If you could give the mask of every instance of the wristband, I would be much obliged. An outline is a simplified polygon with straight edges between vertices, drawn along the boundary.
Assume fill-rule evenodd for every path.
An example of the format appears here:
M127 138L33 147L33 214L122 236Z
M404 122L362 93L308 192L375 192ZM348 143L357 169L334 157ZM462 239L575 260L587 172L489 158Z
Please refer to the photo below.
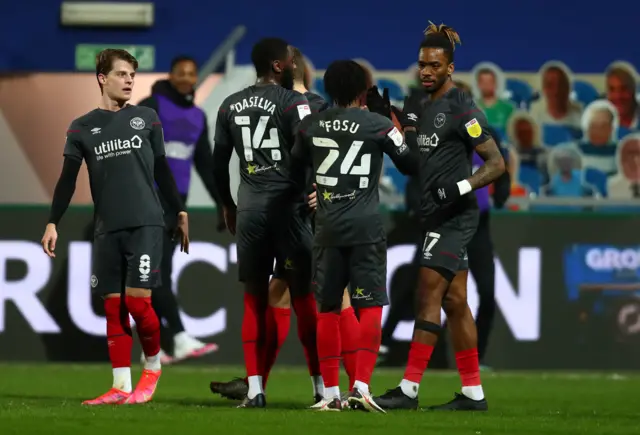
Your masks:
M457 182L457 186L459 190L460 196L462 196L466 194L471 192L473 190L471 185L467 179Z

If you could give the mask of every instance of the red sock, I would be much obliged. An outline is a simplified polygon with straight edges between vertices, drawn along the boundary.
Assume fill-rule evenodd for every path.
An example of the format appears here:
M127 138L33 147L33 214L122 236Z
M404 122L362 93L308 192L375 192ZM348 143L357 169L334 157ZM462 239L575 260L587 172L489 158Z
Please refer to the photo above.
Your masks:
M339 386L340 362L341 347L340 332L340 318L339 314L333 313L318 313L317 337L317 341L320 371L323 379L325 387L334 387Z
M355 381L356 373L358 352L360 333L360 325L354 311L353 307L349 307L340 313L340 332L342 344L342 360L349 379L349 385L348 389L351 390Z
M129 312L137 324L136 328L140 339L141 345L146 356L156 356L160 351L160 324L157 316L152 306L151 297L138 297L126 296L126 304Z
M247 372L247 376L251 376L262 375L262 370L265 365L263 359L265 356L263 352L266 324L265 307L261 300L251 293L244 292L244 310L241 333L242 337L245 365Z
M107 325L107 336L109 356L113 368L131 367L131 353L133 341L131 335L127 334L120 319L120 298L106 298L104 301ZM126 319L126 325L130 330L129 317L127 314Z
M277 358L279 352L288 335L290 327L290 314L291 310L288 308L279 308L268 306L266 311L265 346L264 367L262 371L263 375L263 388L266 387L268 377L273 366Z
M303 347L310 375L315 376L320 375L320 366L318 360L319 355L316 338L317 336L317 328L318 316L314 294L310 293L304 296L292 298L292 305L297 317L298 336Z
M427 367L432 353L434 349L434 346L412 341L405 373L403 379L420 384L423 374Z
M373 371L375 367L381 342L381 328L382 306L375 307L363 308L359 310L360 318L360 336L358 348L355 379L369 385Z
M481 385L478 352L477 348L473 348L455 353L456 363L461 381L463 386L476 386Z

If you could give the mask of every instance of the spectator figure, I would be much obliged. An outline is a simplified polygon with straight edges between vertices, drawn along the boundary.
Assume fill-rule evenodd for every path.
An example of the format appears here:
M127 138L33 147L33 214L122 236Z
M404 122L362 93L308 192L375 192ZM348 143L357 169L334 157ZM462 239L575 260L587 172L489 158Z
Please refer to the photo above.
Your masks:
M595 189L584 181L584 176L582 170L582 158L580 154L574 147L568 146L561 146L552 150L549 155L548 162L550 180L548 184L542 188L543 195L547 196L570 197L592 197L596 195Z
M507 128L507 132L510 143L518 155L519 166L532 169L538 170L543 178L546 179L546 149L541 141L541 132L539 126L529 113L522 111L516 111L509 121Z
M583 139L577 142L577 146L582 155L583 169L591 168L599 171L606 175L612 175L617 172L616 155L617 146L618 114L616 109L608 100L598 100L591 103L585 110L582 119L582 123Z
M640 129L640 106L636 98L637 84L637 79L638 75L634 67L624 62L615 62L606 69L606 97L613 105L617 110L619 118L619 126L620 130L618 136L620 138L624 137L627 133Z
M505 87L505 79L504 74L498 66L489 62L483 62L475 66L472 71L474 82L474 96L477 104L484 112L487 118L489 124L502 134L506 131L508 121L514 110L513 104L508 100L501 98L504 93Z
M618 173L608 179L607 186L608 195L610 198L623 199L640 198L640 133L633 133L623 138L618 147L617 160Z
M540 70L541 84L541 98L531 105L531 114L543 130L548 126L558 126L570 128L571 132L580 131L582 108L580 104L570 99L571 89L571 72L567 66L562 62L552 61L545 64ZM548 145L552 144L545 136L544 140ZM559 131L554 128L549 131ZM567 141L558 139L562 142ZM559 143L554 140L555 144Z

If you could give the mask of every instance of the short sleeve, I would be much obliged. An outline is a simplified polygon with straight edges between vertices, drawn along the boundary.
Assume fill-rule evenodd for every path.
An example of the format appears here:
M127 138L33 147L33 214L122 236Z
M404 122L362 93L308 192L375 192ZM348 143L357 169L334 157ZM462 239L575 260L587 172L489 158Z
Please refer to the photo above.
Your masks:
M66 157L70 157L75 158L81 160L83 159L83 153L81 139L81 131L79 125L78 126L74 120L71 124L67 130L66 136L66 140L63 155Z
M216 122L214 138L215 146L229 147L232 143L229 131L228 119L227 114L225 107L228 107L223 104L220 108L217 115Z
M310 152L307 137L307 131L311 124L311 117L309 117L300 122L297 133L296 132L294 145L291 152L292 156L297 160L307 163L310 159Z
M454 114L459 120L459 124L458 129L461 136L465 143L469 144L474 148L488 141L491 137L487 120L484 114L473 102L464 104L458 109L459 113Z
M160 157L166 155L165 151L164 138L162 126L159 118L155 110L153 110L150 137L150 141L154 155L154 157Z
M382 151L386 154L393 160L400 158L410 153L409 147L406 145L404 137L400 131L395 126L392 121L385 118L380 120L381 121L377 127L377 134L381 139L381 143Z
M307 98L303 95L298 93L292 92L290 97L286 103L286 106L283 112L284 125L289 127L291 134L295 135L298 129L299 124L306 116L311 115L311 109Z

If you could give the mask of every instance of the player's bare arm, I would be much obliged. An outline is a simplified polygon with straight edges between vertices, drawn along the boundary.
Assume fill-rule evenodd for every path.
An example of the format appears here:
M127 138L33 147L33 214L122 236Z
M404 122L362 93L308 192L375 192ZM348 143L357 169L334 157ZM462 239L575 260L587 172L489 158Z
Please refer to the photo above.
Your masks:
M476 151L480 157L484 160L484 164L470 177L467 180L473 190L481 188L493 182L501 176L505 171L505 163L501 153L494 139L490 137L489 139L475 148Z

